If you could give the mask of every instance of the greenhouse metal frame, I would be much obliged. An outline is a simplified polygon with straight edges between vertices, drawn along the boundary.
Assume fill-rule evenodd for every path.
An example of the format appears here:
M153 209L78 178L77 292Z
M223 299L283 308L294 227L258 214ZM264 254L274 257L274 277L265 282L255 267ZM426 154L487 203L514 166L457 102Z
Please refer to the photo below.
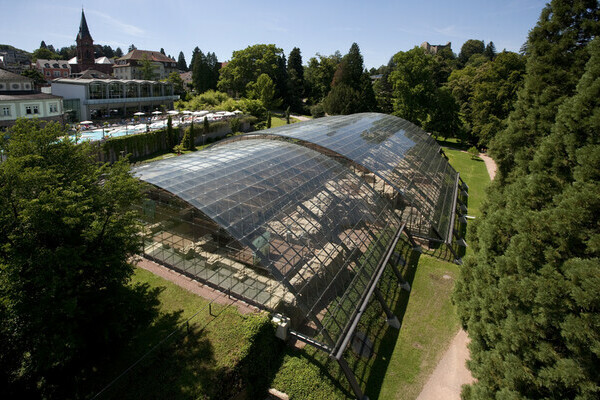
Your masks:
M456 203L448 193L456 193L459 178L424 132L407 134L401 139L393 123L401 123L405 131L413 129L402 120L379 114L359 114L342 118L336 117L264 131L262 136L253 135L229 141L206 150L143 165L135 169L135 175L148 184L139 209L144 228L144 255L151 259L266 310L284 315L289 321L291 335L326 352L338 361L357 397L363 399L363 393L343 356L364 309L373 296L380 302L390 325L400 326L377 287L385 266L390 265L402 286L409 288L396 266L402 258L394 253L400 240L415 248L412 230L422 236L445 229L450 231ZM420 179L430 179L442 189L419 186ZM419 170L402 178L401 173L412 166ZM432 163L415 159L420 155L437 159ZM337 136L345 139L326 143L325 139ZM433 208L440 204L445 208L440 213ZM347 139L350 147L342 146Z

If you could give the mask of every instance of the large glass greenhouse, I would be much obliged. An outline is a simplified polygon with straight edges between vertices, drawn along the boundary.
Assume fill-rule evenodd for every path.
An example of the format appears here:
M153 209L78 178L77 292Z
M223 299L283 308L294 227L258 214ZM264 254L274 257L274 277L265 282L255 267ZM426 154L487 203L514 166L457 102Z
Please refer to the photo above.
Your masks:
M377 284L386 265L391 265L402 284L394 251L401 239L416 247L413 237L451 243L461 179L444 157L436 141L419 128L397 117L368 113L319 119L239 136L205 150L144 165L135 170L136 176L149 184L140 210L144 224L144 254L149 258L266 310L282 314L289 322L290 334L327 352L338 360L357 396L361 399L362 393L343 358L343 354L363 309L373 294L380 300L389 320L394 318L378 293Z

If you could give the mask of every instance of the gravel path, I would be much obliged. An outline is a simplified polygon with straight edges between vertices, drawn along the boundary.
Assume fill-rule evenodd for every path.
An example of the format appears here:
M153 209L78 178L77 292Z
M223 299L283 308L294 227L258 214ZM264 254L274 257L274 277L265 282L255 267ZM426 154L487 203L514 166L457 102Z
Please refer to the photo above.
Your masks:
M496 174L497 168L496 164L492 158L487 155L483 153L480 153L479 156L484 162L491 180L494 180Z
M424 386L417 400L460 400L461 385L469 384L475 381L470 372L466 367L466 362L469 358L469 352L467 347L469 340L466 332L462 329L456 334L449 347ZM484 162L491 181L495 178L497 168L494 160L485 154L481 153L478 155Z

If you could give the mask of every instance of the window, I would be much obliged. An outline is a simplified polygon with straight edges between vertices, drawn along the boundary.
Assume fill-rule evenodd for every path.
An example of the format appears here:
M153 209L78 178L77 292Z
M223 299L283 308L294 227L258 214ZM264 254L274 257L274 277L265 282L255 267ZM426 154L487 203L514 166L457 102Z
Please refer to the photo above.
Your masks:
M39 114L39 107L40 106L36 105L25 106L26 114L28 115Z
M53 73L54 77L60 77L60 71L54 71Z
M51 75L50 71L45 71L46 76L50 76Z
M27 83L25 84L24 85L25 90L26 89L30 89L30 85L31 84Z
M0 90L4 90L5 88L3 83L0 83Z
M11 85L12 89L18 90L19 88L20 90L20 85L16 83L14 83Z
M49 104L49 112L52 113L56 113L58 112L58 108L56 103L53 103Z
M10 107L2 107L2 116L8 116L12 115L10 113Z
M66 77L68 76L68 72L64 71L66 72L63 72L63 76Z

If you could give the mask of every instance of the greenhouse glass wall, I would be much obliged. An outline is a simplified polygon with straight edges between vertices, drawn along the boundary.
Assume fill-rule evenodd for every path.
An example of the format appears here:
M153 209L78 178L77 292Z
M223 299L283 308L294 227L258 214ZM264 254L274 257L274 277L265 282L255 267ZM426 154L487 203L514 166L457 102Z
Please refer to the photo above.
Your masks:
M262 131L260 135L245 135L208 149L143 165L135 169L135 175L146 183L145 196L139 208L144 228L144 255L151 259L266 310L278 312L289 318L292 332L336 357L358 395L360 390L344 365L342 354L361 314L360 310L377 290L377 283L400 241L416 246L410 231L425 237L435 235L441 240L445 239L443 232L451 231L458 176L441 155L439 146L425 133L400 118L371 113L328 118ZM394 269L401 282L403 277Z

